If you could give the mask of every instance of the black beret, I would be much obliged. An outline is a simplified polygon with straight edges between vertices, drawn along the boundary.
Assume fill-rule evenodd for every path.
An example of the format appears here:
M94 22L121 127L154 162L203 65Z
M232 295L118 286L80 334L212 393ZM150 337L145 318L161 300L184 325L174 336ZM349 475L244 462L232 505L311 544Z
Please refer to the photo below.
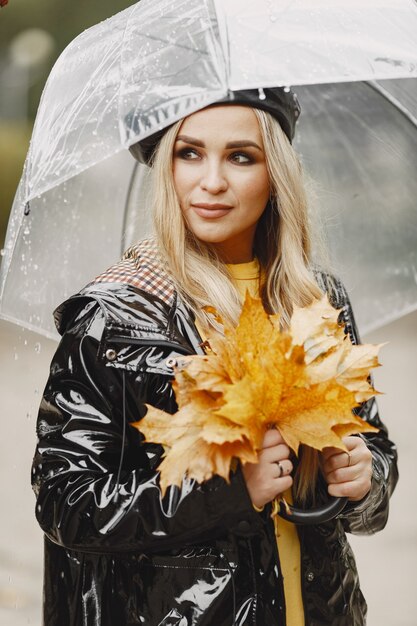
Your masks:
M254 89L234 91L230 91L226 97L209 106L222 105L243 105L263 110L271 114L278 122L291 143L294 137L295 131L295 126L300 114L301 110L296 94L288 87L278 87L274 88ZM143 163L149 164L156 148L160 140L171 125L169 125L146 138L132 145L129 149L133 156L139 161ZM135 124L134 115L130 114L125 118L130 128L134 129Z

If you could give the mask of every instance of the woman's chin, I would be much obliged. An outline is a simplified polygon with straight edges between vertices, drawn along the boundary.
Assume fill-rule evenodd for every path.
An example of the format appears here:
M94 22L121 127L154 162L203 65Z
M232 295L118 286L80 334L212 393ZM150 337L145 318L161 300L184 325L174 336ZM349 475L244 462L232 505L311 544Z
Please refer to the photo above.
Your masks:
M223 232L211 232L205 229L194 229L191 231L194 235L200 242L213 245L218 244L222 244L226 242L228 238Z

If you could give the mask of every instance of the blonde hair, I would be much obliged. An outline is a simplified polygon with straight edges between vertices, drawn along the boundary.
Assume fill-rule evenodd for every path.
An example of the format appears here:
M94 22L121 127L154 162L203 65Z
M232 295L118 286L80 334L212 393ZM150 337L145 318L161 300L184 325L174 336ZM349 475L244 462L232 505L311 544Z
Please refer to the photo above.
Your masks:
M260 263L261 273L260 295L265 309L269 314L279 313L283 328L288 326L294 305L304 306L322 295L311 270L311 245L307 211L307 202L301 165L297 155L277 121L269 114L261 110L253 109L258 121L263 141L267 168L271 187L270 199L257 225L254 242L254 252ZM183 120L173 125L161 139L153 160L153 190L152 197L155 234L162 258L178 292L193 311L199 323L203 326L215 323L204 308L213 305L224 322L236 326L242 306L241 297L232 280L227 267L218 256L213 247L197 239L185 224L175 189L173 175L173 155L175 140ZM304 448L296 476L296 497L304 501L313 492L318 470L317 454L309 448Z

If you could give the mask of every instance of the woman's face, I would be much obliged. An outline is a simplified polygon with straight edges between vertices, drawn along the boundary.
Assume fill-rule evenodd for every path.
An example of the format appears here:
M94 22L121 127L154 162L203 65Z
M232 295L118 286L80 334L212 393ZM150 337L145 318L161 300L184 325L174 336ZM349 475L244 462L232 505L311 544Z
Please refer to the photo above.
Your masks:
M228 105L211 107L190 115L182 124L176 139L173 158L173 172L174 184L181 208L188 227L198 239L214 246L224 261L230 263L241 263L253 259L253 241L257 223L264 210L270 196L270 186L261 134L256 116L251 107Z

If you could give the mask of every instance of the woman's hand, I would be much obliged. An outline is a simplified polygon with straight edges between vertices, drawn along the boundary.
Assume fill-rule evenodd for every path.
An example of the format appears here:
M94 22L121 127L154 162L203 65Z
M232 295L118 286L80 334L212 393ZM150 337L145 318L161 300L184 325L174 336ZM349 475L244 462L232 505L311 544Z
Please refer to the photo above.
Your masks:
M289 459L290 449L285 443L279 431L275 429L272 429L267 431L264 437L261 452L260 450L258 463L255 464L247 463L243 466L242 471L250 497L254 506L260 508L290 487L293 481L290 475L293 465Z
M324 477L328 485L328 493L333 496L342 497L346 497L351 501L359 501L367 495L371 488L372 468L372 455L362 438L355 436L343 437L343 441L347 448L348 452L341 451L340 449L329 447L324 449L321 454L321 466Z

